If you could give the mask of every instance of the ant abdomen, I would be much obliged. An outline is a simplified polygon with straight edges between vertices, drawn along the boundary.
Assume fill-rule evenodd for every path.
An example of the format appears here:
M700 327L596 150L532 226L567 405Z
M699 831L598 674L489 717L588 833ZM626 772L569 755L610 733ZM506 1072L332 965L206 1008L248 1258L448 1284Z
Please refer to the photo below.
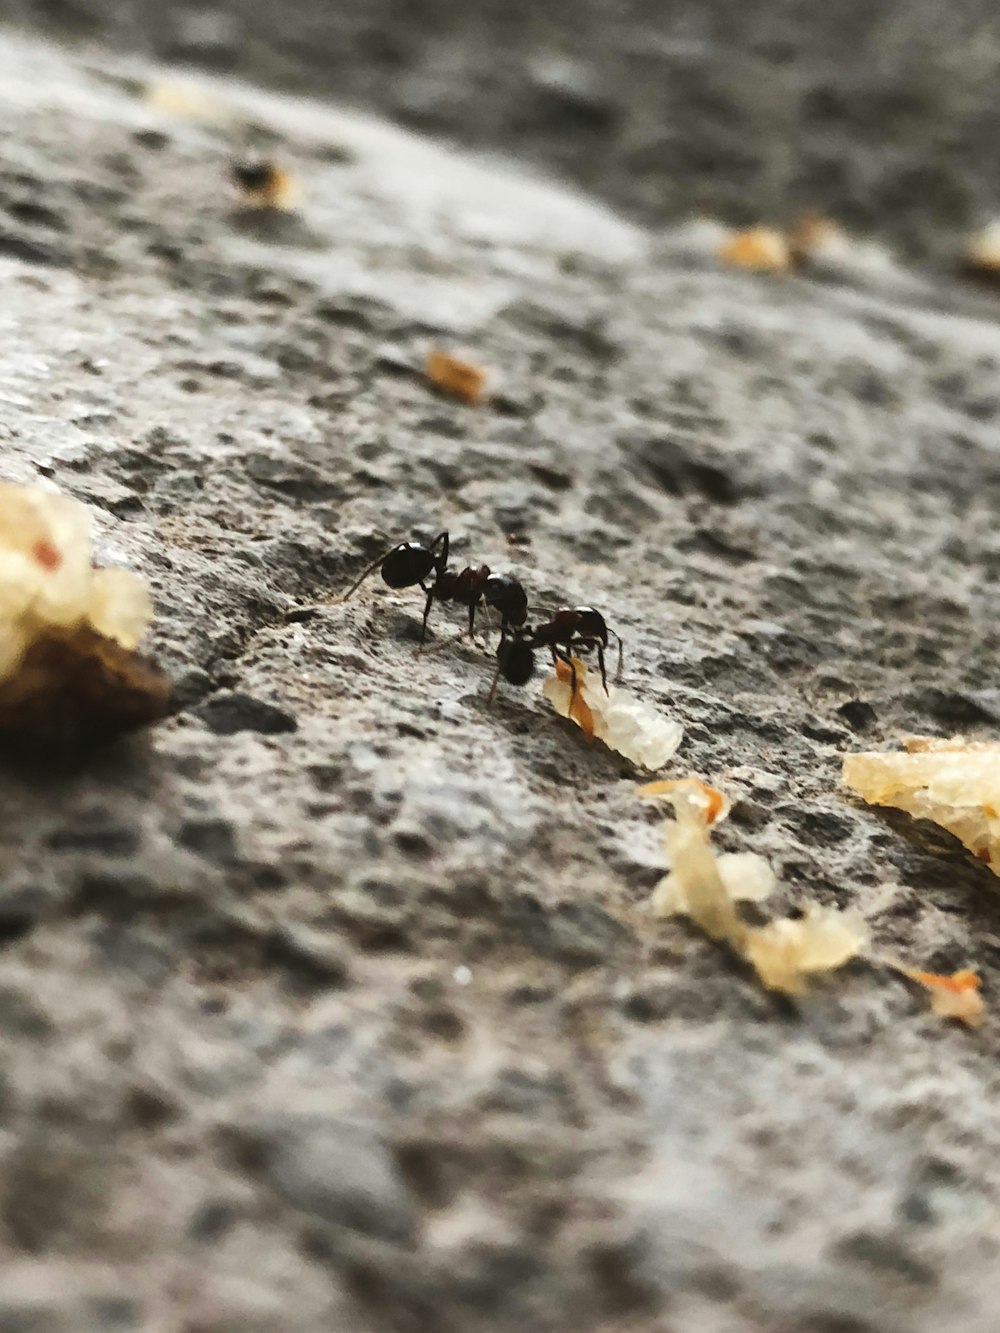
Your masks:
M503 639L498 647L497 656L500 671L506 681L514 686L524 686L534 673L535 657L533 649L519 640Z
M437 557L428 547L420 543L406 542L392 548L385 556L381 564L381 576L386 585L395 589L410 587L420 583L434 571Z

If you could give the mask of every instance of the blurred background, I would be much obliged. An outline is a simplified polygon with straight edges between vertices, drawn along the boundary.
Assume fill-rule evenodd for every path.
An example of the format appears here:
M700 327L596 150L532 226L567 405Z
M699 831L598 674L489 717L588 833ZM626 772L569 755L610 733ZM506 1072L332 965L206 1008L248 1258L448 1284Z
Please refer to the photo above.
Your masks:
M737 223L761 220L783 222L804 208L822 210L843 223L893 239L915 257L953 254L957 238L996 211L1000 165L1000 7L992 0L835 0L464 0L226 0L206 6L166 0L0 0L0 17L23 28L241 75L379 112L398 122L475 147L509 153L554 170L652 224L701 211Z

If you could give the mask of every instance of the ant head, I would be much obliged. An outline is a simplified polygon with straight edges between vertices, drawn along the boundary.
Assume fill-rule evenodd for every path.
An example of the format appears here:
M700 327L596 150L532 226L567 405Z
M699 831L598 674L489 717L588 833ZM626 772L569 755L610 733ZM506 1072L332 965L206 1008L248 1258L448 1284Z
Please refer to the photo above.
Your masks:
M484 586L484 595L488 604L499 610L507 624L518 626L524 624L528 613L527 595L521 583L511 575L495 575L488 578Z
M606 648L608 640L608 629L603 615L595 609L590 607L578 607L573 609L576 619L576 633L583 637L591 638L601 641Z
M384 581L390 588L403 588L413 586L420 583L432 573L436 564L436 557L428 547L420 543L409 542L398 545L387 553L381 565L381 574Z
M516 639L502 639L497 650L497 657L500 671L509 684L520 686L525 685L533 674L535 661L534 652L528 645Z

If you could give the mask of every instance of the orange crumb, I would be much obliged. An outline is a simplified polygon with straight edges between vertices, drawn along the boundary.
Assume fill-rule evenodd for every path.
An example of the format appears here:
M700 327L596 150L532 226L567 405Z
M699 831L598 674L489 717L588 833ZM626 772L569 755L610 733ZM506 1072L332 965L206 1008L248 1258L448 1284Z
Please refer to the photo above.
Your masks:
M660 780L646 784L639 789L639 796L652 797L668 794L682 786L695 786L707 801L704 817L706 826L711 826L717 820L725 805L725 798L721 792L710 786L701 779L693 775L683 779Z
M931 993L931 1006L934 1013L940 1017L955 1019L975 1028L982 1022L985 1011L985 1004L979 992L981 978L971 970L961 970L950 975L930 973L902 967L901 971L912 980L926 987Z
M588 741L592 741L595 733L595 723L593 713L583 696L581 685L582 673L578 671L576 685L570 705L569 717L579 725ZM556 674L563 683L570 684L573 678L573 671L569 664L561 660L556 661Z
M961 970L951 975L930 973L917 970L908 970L907 974L914 980L930 988L937 987L956 993L978 989L981 985L981 978L974 972L970 970Z
M40 538L32 548L32 555L39 565L48 572L54 572L60 568L62 563L62 558L61 554L54 544L45 538Z
M791 257L788 243L781 233L771 228L757 226L733 233L720 247L719 256L725 263L757 272L780 272L789 269Z
M488 374L481 368L441 350L434 350L429 353L426 364L426 373L431 383L446 393L471 405L477 405L482 399Z
M709 825L713 824L722 810L724 803L724 798L721 792L698 780L708 801L706 816L706 823Z

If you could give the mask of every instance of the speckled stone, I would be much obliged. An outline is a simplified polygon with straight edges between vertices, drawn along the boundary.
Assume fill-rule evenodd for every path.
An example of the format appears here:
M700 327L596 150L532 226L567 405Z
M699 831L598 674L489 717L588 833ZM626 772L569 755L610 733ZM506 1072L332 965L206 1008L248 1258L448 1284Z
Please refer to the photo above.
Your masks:
M370 580L348 604L321 606L392 542L449 529L455 558L515 571L539 604L596 604L625 639L627 683L687 727L674 769L717 781L737 802L719 845L767 854L780 874L779 910L815 901L860 907L880 951L930 968L979 967L989 1003L1000 971L997 881L942 834L860 806L838 787L839 751L915 732L996 727L1000 472L990 387L1000 365L1000 330L992 301L891 266L878 278L768 281L728 271L586 198L360 117L218 79L216 119L169 118L142 103L150 68L92 50L75 56L8 34L0 42L0 440L3 477L54 484L93 507L100 559L142 571L158 605L149 648L178 682L175 714L159 728L68 767L4 762L0 785L0 1328L21 1330L378 1331L685 1333L991 1333L995 1328L1000 1134L995 1115L997 1031L948 1028L887 968L859 961L797 1004L764 995L745 969L682 922L654 922L645 903L660 871L657 812L637 800L630 766L552 715L535 691L502 686L487 708L493 661L448 607L434 610L430 651L417 654L422 597ZM297 169L306 193L300 216L276 228L233 211L228 161L257 141ZM495 373L497 397L477 410L437 395L412 370L434 344L461 349ZM573 124L606 125L615 99L583 71L541 63L532 95Z

